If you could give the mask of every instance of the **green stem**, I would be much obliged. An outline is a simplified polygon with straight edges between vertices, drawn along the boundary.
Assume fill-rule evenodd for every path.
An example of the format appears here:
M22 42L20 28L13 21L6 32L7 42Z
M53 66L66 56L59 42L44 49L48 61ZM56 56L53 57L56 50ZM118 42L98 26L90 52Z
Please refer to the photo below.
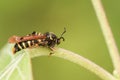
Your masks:
M56 49L53 53L55 54L50 55L52 56L54 56L62 58L75 63L89 70L95 74L97 75L104 80L115 80L115 78L108 72L99 66L87 59L79 55L74 53L67 50L62 49L60 48L56 48ZM36 48L34 49L30 49L26 52L30 53L30 55L32 58L45 55L48 56L51 56L49 55L50 53L50 51L48 49L44 48L37 48L39 49Z
M105 14L105 12L102 5L101 0L92 0L92 3L96 13L98 19L101 26L100 26L102 30L105 40L107 44L108 49L110 53L110 54L113 64L116 74L117 75L118 75L120 79L120 57L118 49L116 44L111 30L110 27L109 23Z

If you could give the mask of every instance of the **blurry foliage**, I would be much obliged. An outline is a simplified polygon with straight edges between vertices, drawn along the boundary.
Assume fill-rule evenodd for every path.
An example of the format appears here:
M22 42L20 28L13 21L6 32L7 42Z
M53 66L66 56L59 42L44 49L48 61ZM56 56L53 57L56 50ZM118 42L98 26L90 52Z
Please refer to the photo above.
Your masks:
M60 36L61 32L62 32L64 27L66 27L67 31L67 32L64 36L66 40L59 45L61 47L79 53L85 57L86 57L98 64L106 69L111 72L112 71L112 67L107 48L102 34L95 14L91 3L90 0L15 0L0 0L0 49L6 43L7 43L8 38L13 35L18 35L20 36L28 34L34 31L42 32L43 33L47 31L51 31ZM68 61L57 58L51 57L52 58L44 57L39 57L32 60L33 66L34 79L37 80L74 80L72 79L78 80L82 79L83 80L100 80L99 78L90 72L83 68L82 67L80 68L76 65ZM119 9L120 5L119 6L120 1L115 0L115 1L111 0L111 1L107 0L103 1L103 2L110 24L112 27L113 33L117 42L119 49L120 47L120 25L119 21L120 17L120 13Z

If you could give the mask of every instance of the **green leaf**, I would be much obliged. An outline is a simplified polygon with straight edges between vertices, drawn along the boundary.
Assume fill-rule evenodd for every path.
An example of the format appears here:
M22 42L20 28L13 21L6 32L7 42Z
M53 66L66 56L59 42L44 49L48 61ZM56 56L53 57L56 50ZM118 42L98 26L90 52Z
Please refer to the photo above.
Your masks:
M0 80L32 80L33 78L32 79L31 64L29 54L26 52L23 53L24 50L21 51L14 55L12 52L12 49L10 49L14 46L10 44L7 44L0 52Z

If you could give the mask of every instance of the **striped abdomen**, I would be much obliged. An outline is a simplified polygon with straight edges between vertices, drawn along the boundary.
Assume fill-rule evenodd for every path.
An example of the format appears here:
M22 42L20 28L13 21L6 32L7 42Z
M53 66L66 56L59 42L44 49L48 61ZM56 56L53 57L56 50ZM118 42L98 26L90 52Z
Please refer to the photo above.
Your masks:
M13 53L15 53L23 49L24 49L36 46L41 45L44 43L39 39L35 40L31 40L20 42L15 44L13 49Z

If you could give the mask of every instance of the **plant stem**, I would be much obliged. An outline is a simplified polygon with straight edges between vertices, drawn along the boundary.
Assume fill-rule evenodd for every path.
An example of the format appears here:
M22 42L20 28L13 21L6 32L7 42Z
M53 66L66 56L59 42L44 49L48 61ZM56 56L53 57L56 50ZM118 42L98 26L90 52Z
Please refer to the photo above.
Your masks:
M115 78L108 72L99 66L87 59L79 55L74 53L67 50L62 49L60 48L56 48L56 50L52 53L55 53L50 56L54 56L62 58L75 63L89 70L95 74L97 75L104 80L115 80ZM30 49L27 51L31 56L32 58L45 55L49 56L50 52L48 49L44 48L37 48L39 49L35 48L37 49Z
M110 26L108 22L107 18L105 14L105 12L102 5L101 0L92 0L92 3L96 13L98 19L100 24L100 26L102 30L105 40L107 44L108 49L110 53L111 58L113 63L114 68L117 73L117 75L119 75L120 77L120 57L118 49L113 36L112 32L110 28Z

